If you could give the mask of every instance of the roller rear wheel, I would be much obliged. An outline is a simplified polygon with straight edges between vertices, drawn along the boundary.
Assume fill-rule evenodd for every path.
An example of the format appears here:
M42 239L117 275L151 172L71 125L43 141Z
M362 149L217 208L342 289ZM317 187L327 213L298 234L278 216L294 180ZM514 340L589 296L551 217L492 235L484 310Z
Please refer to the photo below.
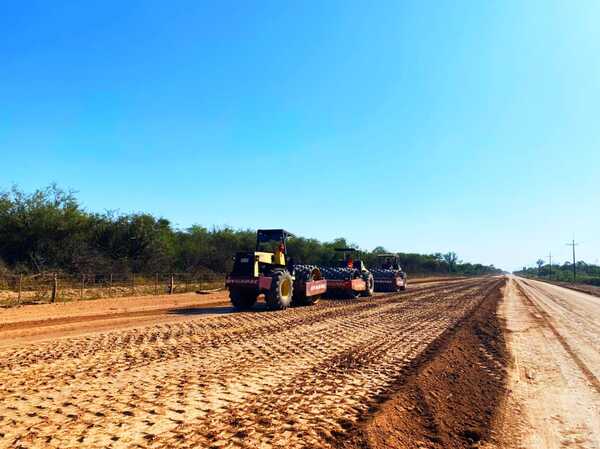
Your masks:
M253 307L257 299L257 295L256 292L242 289L232 288L229 293L231 304L232 302L233 307L239 310L247 310Z

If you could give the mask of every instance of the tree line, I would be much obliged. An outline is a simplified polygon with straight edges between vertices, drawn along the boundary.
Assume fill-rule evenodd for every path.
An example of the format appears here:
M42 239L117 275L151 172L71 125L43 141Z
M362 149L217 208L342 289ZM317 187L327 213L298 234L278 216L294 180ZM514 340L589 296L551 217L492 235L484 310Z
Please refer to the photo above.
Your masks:
M250 229L212 228L196 225L184 230L174 228L167 219L144 213L119 214L115 212L95 213L86 211L73 193L52 185L29 194L16 187L0 193L0 273L39 273L53 271L69 273L109 273L127 274L132 273L151 274L157 272L183 272L193 274L213 274L220 277L231 269L233 254L238 251L254 249L255 231ZM401 264L408 273L456 274L473 275L500 273L496 267L460 262L454 252L427 254L400 253ZM322 242L312 238L296 237L288 242L289 255L298 263L317 264L330 264L340 256L333 250L338 247L357 247L343 238ZM378 254L388 252L382 246L370 251L361 251L361 256L369 266L375 264Z
M587 263L583 261L577 261L573 271L573 263L567 260L562 264L552 264L551 266L541 259L536 262L536 267L523 267L523 269L515 272L516 275L527 277L535 277L564 282L573 282L574 271L576 276L575 282L600 286L600 266Z

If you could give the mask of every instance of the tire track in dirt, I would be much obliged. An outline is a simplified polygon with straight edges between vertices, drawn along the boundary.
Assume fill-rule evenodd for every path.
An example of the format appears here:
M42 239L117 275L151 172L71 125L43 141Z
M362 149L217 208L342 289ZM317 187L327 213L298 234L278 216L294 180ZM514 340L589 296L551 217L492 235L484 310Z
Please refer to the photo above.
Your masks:
M503 422L503 404L506 393L506 367L508 362L506 345L502 333L502 324L497 315L498 305L504 296L499 283L485 293L477 305L464 315L455 325L448 328L415 357L410 362L403 373L383 396L384 402L376 405L368 416L347 433L339 435L335 440L336 449L378 449L391 448L452 449L505 447L499 443L494 429Z
M0 447L13 447L26 442L28 446L51 447L83 446L88 447L147 447L204 446L209 447L304 446L318 443L333 431L340 432L368 408L369 401L397 375L402 366L475 305L483 290L494 281L487 280L431 289L408 295L392 295L381 300L357 302L331 301L315 307L270 314L254 313L215 317L50 343L32 354L27 354L27 348L1 352L3 363L0 373L7 382L2 385L4 401L0 408L0 426L11 428L0 440ZM57 345L49 356L46 352L53 344Z
M531 292L528 292L518 280L516 283L518 289L526 303L532 311L532 315L536 320L549 329L566 352L596 392L600 393L600 380L596 377L592 371L571 346L563 335L561 334L553 323L552 317L543 309L537 305L531 296ZM525 283L531 289L538 290L535 286ZM552 296L544 292L542 294L552 299ZM571 313L575 313L570 309L566 308Z
M340 301L328 301L314 308L306 309L294 309L285 314L265 314L249 313L232 314L218 319L212 317L202 320L140 328L80 338L37 344L35 351L30 344L18 350L0 351L0 377L10 373L14 377L25 374L33 366L39 374L41 365L70 363L69 359L82 359L77 361L80 371L85 372L84 366L98 366L91 357L104 358L106 353L114 355L111 365L127 362L127 366L131 366L134 354L124 350L129 347L141 352L143 364L155 359L175 358L180 356L182 349L190 349L185 343L192 343L194 351L209 346L218 347L233 340L267 335L283 327L296 327L326 320L332 317L338 318L400 298L407 301L417 297L421 301L426 300L428 296L439 292L452 291L445 287L439 286L408 295L394 295L381 300L356 302ZM468 288L469 283L456 288ZM203 338L208 333L211 339ZM195 337L202 336L202 340Z
M374 398L399 375L409 361L450 325L463 314L454 315L441 313L445 317L430 321L421 321L421 317L408 314L403 316L415 326L392 331L394 325L398 326L397 316L383 324L380 337L337 355L332 359L315 366L302 376L295 377L294 381L259 397L245 407L233 409L225 421L213 422L214 428L221 429L218 434L212 434L212 439L204 439L193 424L186 427L165 442L165 446L190 447L207 446L229 440L231 447L324 447L324 440L330 439L332 435L342 433L367 411ZM250 425L250 434L246 431L248 423L244 424L243 438L236 437L235 430L245 416L259 416L254 425ZM474 304L467 300L464 304L468 309ZM464 295L459 298L464 301L470 295ZM268 431L259 427L267 425ZM317 397L318 401L307 399ZM284 428L284 433L276 430Z
M194 352L202 351L204 360L212 366L221 359L221 348L233 340L240 339L245 342L249 335L235 336L227 341L212 341L210 347L198 338L178 338L173 340L173 344L169 351L165 350L163 344L156 352L150 353L143 342L140 348L136 348L136 352L128 351L118 359L106 359L106 351L99 351L100 355L92 359L88 360L78 358L74 360L63 360L42 366L38 365L34 366L36 373L35 379L28 384L30 388L36 385L43 385L63 376L69 376L72 383L76 381L88 383L91 377L100 379L117 371L122 371L140 366L147 366L158 357L163 361L173 358L178 358ZM329 322L321 319L317 326L310 324L313 337L322 337L321 341L333 340L339 336L332 333ZM290 328L291 336L285 336L286 340L296 341L305 330L306 323L293 326L284 325ZM359 313L367 319L374 313L383 313L380 307L374 308L375 304L363 303L361 309L367 309ZM11 367L14 381L19 382L21 377L26 377L28 368L21 372ZM8 380L2 387L6 395L12 386L9 372L0 372ZM264 340L274 329L268 325L267 331L252 336L252 338L260 337ZM156 342L156 333L151 333L150 342ZM339 314L336 319L344 318L345 314ZM318 335L324 331L328 331L328 335ZM138 344L140 339L130 339ZM113 355L111 351L115 348L111 346L109 357ZM240 362L229 358L232 363ZM126 349L126 345L122 345L120 349ZM294 348L285 348L286 352ZM23 363L19 361L13 365Z
M549 305L553 307L556 311L569 314L577 320L577 324L588 328L594 332L594 334L600 332L600 324L590 319L589 314L579 311L571 304L563 298L544 289L542 289L538 286L530 282L519 279L518 284L522 284L534 291L538 295L548 298L552 301ZM580 293L589 294L584 292Z
M128 307L127 298L119 298L123 302L111 304L108 312L105 305L103 313L81 313L70 316L48 317L41 319L28 319L24 320L0 322L0 333L25 329L35 329L78 324L91 323L106 320L145 318L149 319L184 313L190 309L194 309L199 305L186 298L181 300L186 305L173 305L169 307L165 307L158 304L153 304L151 309L118 311L124 307ZM440 284L445 285L451 284L451 281L441 278L424 282L413 286L410 291L423 291L438 288ZM226 296L222 298L217 298L205 300L200 304L200 309L214 308L219 307L226 308L232 305ZM375 293L374 299L387 294ZM90 301L89 305L92 309L96 305ZM146 301L145 307L149 307Z

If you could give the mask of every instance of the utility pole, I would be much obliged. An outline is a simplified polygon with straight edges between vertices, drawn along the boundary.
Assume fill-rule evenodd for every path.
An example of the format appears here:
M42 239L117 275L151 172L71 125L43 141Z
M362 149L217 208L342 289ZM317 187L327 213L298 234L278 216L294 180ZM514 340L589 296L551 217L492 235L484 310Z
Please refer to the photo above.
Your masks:
M552 278L552 254L550 250L549 257L549 280L553 279Z
M574 239L573 239L571 243L568 243L565 245L573 247L572 248L573 264L573 283L577 282L576 281L576 265L575 246L579 245L576 243Z

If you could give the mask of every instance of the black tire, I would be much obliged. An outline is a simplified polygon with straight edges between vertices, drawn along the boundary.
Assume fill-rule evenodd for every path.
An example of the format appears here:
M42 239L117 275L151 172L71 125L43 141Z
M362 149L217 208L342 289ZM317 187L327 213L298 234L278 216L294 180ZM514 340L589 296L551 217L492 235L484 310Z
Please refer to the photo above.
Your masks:
M358 292L354 290L349 290L347 294L348 299L356 299L360 297L362 293L363 292Z
M394 287L384 282L380 282L378 286L376 283L376 286L375 291L378 292L384 292L382 293L392 292L396 291Z
M387 293L396 291L394 287L386 284L377 288L376 291L379 292Z
M373 274L369 273L366 278L367 279L364 279L367 286L367 289L361 293L361 296L365 297L369 297L373 296L375 284Z
M255 291L235 288L231 288L229 294L230 300L234 308L238 310L247 310L253 307L257 299L257 295Z
M398 285L398 278L396 277L392 278L393 282L390 286L389 292L397 293L398 292L402 289Z
M294 298L293 302L293 306L308 306L316 304L318 302L322 295L306 296L303 295L297 298Z
M273 272L272 279L272 284L270 289L265 296L267 307L272 310L281 310L285 309L291 305L293 296L293 279L289 272L280 270Z
M318 303L322 295L312 295L314 296L306 297L305 297L304 301L302 304L302 305L309 306Z
M346 294L348 299L356 299L363 295L363 291L348 290ZM360 278L361 277L360 273L356 270L352 269L349 274L350 274L350 278L351 280Z

